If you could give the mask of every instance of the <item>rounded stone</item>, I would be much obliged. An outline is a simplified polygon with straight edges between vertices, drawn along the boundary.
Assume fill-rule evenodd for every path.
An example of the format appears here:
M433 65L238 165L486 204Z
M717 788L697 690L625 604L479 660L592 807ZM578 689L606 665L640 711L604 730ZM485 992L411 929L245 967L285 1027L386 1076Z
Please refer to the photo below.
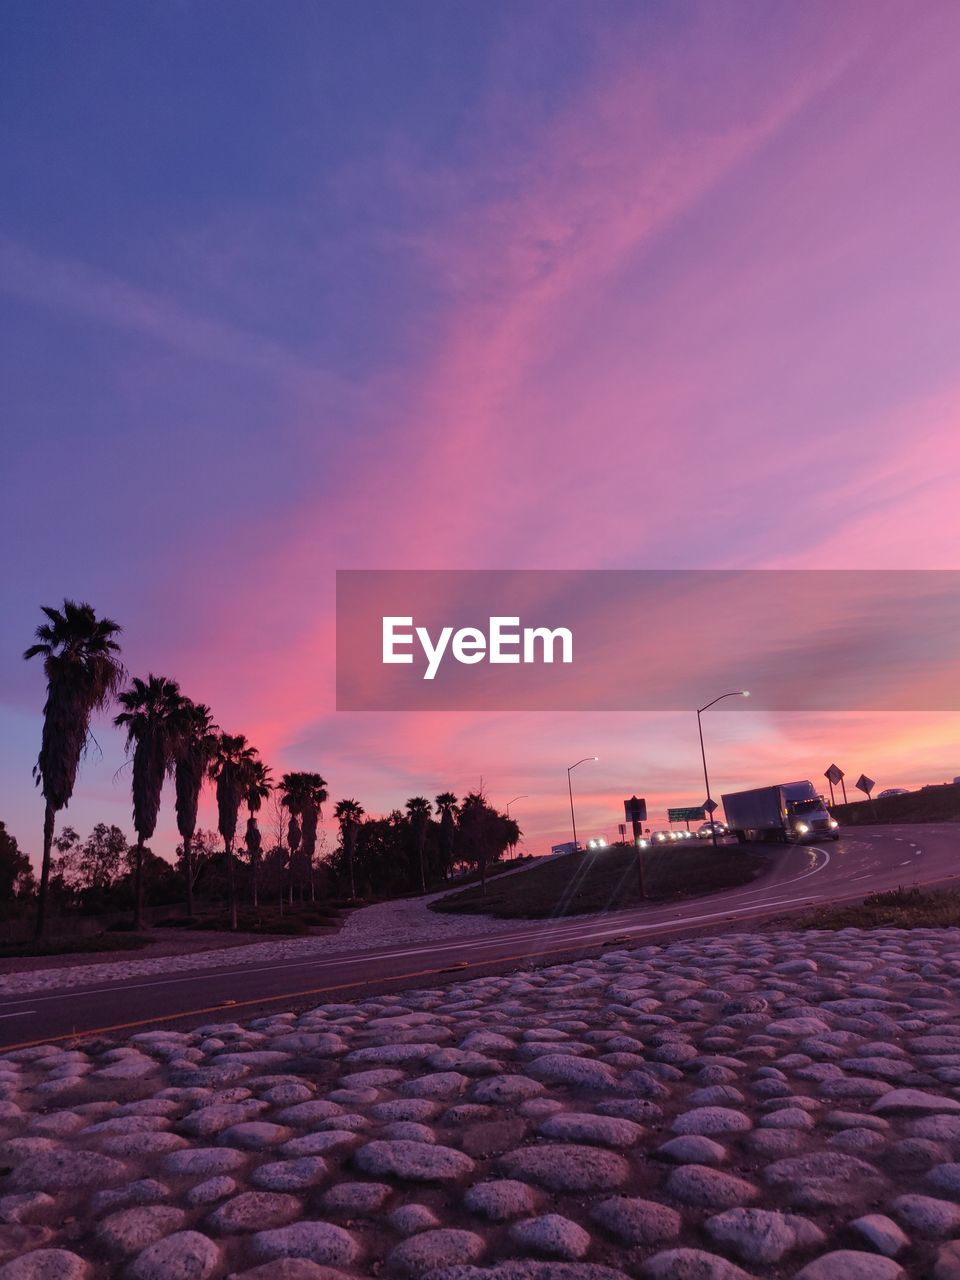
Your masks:
M161 1239L180 1230L185 1220L185 1214L181 1209L171 1206L154 1205L123 1209L108 1216L97 1227L97 1238L110 1253L125 1255L137 1253Z
M464 1205L471 1212L487 1218L492 1221L506 1221L512 1218L534 1213L538 1207L540 1196L534 1189L524 1182L506 1178L505 1179L476 1183L467 1192L464 1198Z
M897 1219L913 1231L925 1236L944 1236L953 1234L960 1230L960 1206L949 1201L917 1194L906 1194L891 1200L890 1209Z
M391 1226L402 1235L407 1236L439 1227L441 1222L427 1205L411 1203L399 1207L390 1214L388 1220Z
M92 1273L89 1264L77 1255L67 1250L42 1248L29 1251L0 1267L0 1280L84 1280Z
M222 1234L256 1231L285 1225L295 1219L301 1211L301 1201L292 1195L265 1191L247 1191L240 1194L222 1204L208 1216L207 1221L211 1228Z
M734 1253L740 1261L752 1264L774 1264L800 1244L813 1245L822 1243L825 1238L819 1228L807 1220L764 1209L737 1207L711 1217L705 1224L705 1230L713 1243Z
M378 1176L386 1175L416 1181L454 1181L469 1175L475 1167L471 1158L452 1148L402 1140L378 1140L361 1147L354 1155L354 1162L361 1171Z
M822 1151L778 1161L766 1167L762 1176L767 1183L783 1190L790 1205L801 1208L817 1209L851 1205L878 1199L887 1187L886 1180L875 1167L858 1158L834 1151Z
M520 1148L499 1158L497 1166L507 1177L535 1183L556 1191L569 1191L612 1190L626 1182L630 1171L627 1161L618 1154L592 1147L558 1143Z
M685 1112L677 1116L671 1126L673 1132L683 1135L696 1135L712 1136L749 1131L753 1126L750 1118L742 1111L721 1107L699 1107Z
M668 1206L641 1198L613 1197L597 1203L591 1210L591 1218L612 1236L625 1243L635 1245L657 1245L676 1238L680 1233L682 1221L679 1213Z
M558 1214L549 1214L538 1217L529 1218L514 1224L510 1229L510 1237L523 1248L551 1257L575 1260L582 1258L588 1250L591 1242L589 1233L570 1219Z
M221 1254L219 1247L207 1237L195 1231L184 1231L169 1236L151 1245L137 1255L129 1269L131 1280L206 1280L220 1268Z
M67 1191L83 1188L108 1186L129 1179L129 1167L112 1157L95 1152L82 1150L55 1149L42 1151L28 1156L17 1164L8 1177L8 1188L15 1190Z
M563 1141L594 1143L619 1149L635 1145L644 1134L644 1128L630 1120L587 1113L558 1113L547 1117L539 1126L539 1132L548 1138Z
M794 1280L902 1280L905 1274L902 1268L893 1260L876 1254L853 1250L838 1250L823 1255L807 1265L795 1276Z
M305 1258L324 1265L348 1266L354 1262L359 1252L358 1246L352 1234L340 1227L323 1221L300 1221L287 1226L261 1232L253 1236L252 1247L257 1257L266 1260L281 1258Z
M250 1176L250 1181L257 1187L271 1191L292 1191L301 1190L314 1185L328 1174L328 1163L323 1157L314 1155L266 1163L257 1167Z
M647 1280L754 1280L739 1267L726 1259L700 1249L682 1248L659 1253L648 1259L640 1269L640 1276Z
M894 1257L911 1243L909 1239L895 1221L883 1214L868 1214L855 1220L849 1224L849 1230L859 1236L876 1252L888 1257Z
M680 1164L720 1165L727 1160L727 1152L722 1145L703 1135L686 1135L675 1137L656 1149L655 1154L659 1157Z
M481 1257L486 1247L484 1239L473 1232L458 1229L442 1228L435 1230L429 1230L412 1236L394 1248L388 1256L389 1265L404 1275L412 1277L422 1277L440 1268L459 1263L474 1262Z
M321 1202L324 1211L359 1217L367 1216L371 1217L380 1213L392 1193L392 1188L386 1184L371 1182L337 1182L322 1195Z
M759 1193L755 1186L744 1179L705 1166L683 1165L672 1170L667 1180L666 1187L669 1194L683 1203L696 1207L721 1210L743 1205L756 1199Z
M539 1081L589 1090L609 1091L618 1087L618 1078L612 1068L605 1064L572 1056L555 1054L545 1054L535 1059L527 1068L528 1074Z

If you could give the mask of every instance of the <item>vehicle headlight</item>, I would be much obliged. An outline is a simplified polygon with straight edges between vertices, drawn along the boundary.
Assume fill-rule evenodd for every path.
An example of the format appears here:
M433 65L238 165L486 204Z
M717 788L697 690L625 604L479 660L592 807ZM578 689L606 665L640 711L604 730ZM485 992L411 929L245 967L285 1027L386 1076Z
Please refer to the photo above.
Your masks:
M836 820L830 819L829 823L830 829L834 829L838 828L839 824Z
M795 829L799 834L805 834L809 832L809 826L806 824L801 822L796 824Z

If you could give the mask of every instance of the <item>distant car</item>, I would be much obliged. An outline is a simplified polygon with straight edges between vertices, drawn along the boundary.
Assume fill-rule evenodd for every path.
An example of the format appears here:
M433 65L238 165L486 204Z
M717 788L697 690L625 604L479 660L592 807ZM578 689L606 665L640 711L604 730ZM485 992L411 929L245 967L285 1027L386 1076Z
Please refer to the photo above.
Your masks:
M592 838L587 840L587 848L593 850L607 848L607 841L602 837Z
M714 829L718 838L727 834L727 828L724 823L717 821L706 822L699 827L696 832L696 837L700 839L712 839Z
M662 830L658 830L651 833L648 840L652 844L665 843L669 841L673 838L673 833Z
M888 788L880 792L877 797L879 799L902 795L909 794L909 790L901 787L895 787L893 788Z

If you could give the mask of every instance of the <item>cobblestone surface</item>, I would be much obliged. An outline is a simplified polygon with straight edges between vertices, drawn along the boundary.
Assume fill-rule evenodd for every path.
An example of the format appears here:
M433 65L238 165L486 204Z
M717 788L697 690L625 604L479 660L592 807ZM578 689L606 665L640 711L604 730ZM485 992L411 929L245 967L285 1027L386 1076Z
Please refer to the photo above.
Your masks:
M255 1019L64 1045L43 1045L0 1055L0 1280L178 1280L333 1280L377 1274L423 1280L744 1280L888 1280L960 1277L960 930L739 934L638 948L562 965Z

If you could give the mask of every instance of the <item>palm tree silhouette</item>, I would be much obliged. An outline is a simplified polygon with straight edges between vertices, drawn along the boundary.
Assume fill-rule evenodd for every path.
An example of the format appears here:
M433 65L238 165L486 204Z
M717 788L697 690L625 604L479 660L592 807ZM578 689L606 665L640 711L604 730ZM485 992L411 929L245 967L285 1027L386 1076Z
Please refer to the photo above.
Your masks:
M340 825L342 842L347 856L350 886L351 901L356 898L354 870L354 856L356 847L357 829L364 815L364 810L358 802L352 799L343 799L336 804L335 815Z
M440 845L444 876L448 877L452 868L454 855L456 828L455 822L457 813L457 798L454 793L447 791L436 796L435 801L437 811L440 815Z
M174 719L174 747L177 826L183 842L188 918L194 916L193 885L193 858L192 843L196 828L199 796L216 748L218 728L213 722L210 707L182 697Z
M418 856L421 890L423 894L426 890L424 857L425 845L429 822L432 812L432 808L428 798L421 796L409 798L405 805L406 811L410 821Z
M288 832L288 845L291 855L291 877L298 848L308 863L312 886L313 858L316 847L317 831L322 805L328 798L325 780L318 773L304 772L292 772L283 775L280 785L282 803L291 814Z
M261 809L263 800L269 796L273 787L271 769L257 756L249 761L244 782L244 798L248 808L248 816L245 835L245 843L251 864L251 893L253 906L258 907L258 877L259 863L262 841L256 815Z
M255 749L249 745L245 736L220 733L210 767L210 775L215 781L218 812L218 829L224 841L227 870L230 922L231 931L237 930L237 903L234 856L233 852L239 811L244 795L245 782L252 761L256 755Z
M126 747L128 754L133 747L133 818L137 836L135 851L134 928L141 928L143 907L142 874L144 846L155 831L164 780L173 767L177 737L177 719L181 712L182 699L177 682L150 674L146 681L134 677L130 688L119 694L117 701L125 709L115 717L114 724L127 730Z
M35 930L37 939L43 936L46 929L51 850L56 814L68 805L73 792L80 761L89 740L89 726L92 713L107 707L125 675L118 657L121 648L114 638L122 631L120 625L107 618L98 618L91 605L64 599L63 610L42 606L48 621L36 627L36 642L23 652L25 661L42 655L47 686L40 754L33 772L45 800L42 865Z

